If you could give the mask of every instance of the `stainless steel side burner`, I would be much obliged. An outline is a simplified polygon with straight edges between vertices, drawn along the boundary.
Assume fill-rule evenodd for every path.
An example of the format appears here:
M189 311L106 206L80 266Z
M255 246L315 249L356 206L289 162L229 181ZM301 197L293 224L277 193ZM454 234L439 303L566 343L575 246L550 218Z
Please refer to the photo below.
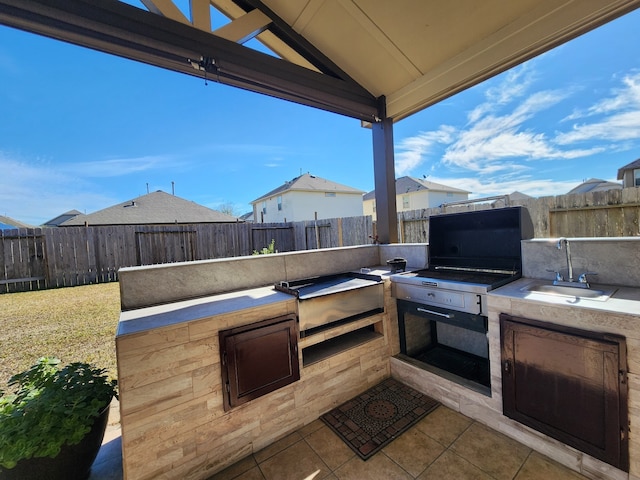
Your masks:
M274 285L276 289L296 296L298 300L298 307L299 327L301 336L306 336L309 332L333 323L367 313L382 310L384 306L384 288L382 279L379 275L366 274L355 272L350 272L335 275L316 277L293 281L283 281Z

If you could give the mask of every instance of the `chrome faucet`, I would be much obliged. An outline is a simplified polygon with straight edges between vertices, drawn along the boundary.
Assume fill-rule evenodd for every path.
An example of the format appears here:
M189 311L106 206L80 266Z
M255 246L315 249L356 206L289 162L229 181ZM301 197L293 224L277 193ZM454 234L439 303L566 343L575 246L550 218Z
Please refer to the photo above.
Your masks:
M565 246L567 267L568 271L568 279L565 281L564 277L559 272L555 272L556 276L553 285L572 286L583 288L591 288L586 275L598 275L594 272L587 272L580 275L577 282L574 282L573 275L573 269L569 239L562 237L557 240L556 247L561 251L563 243Z
M568 272L568 282L573 282L573 270L571 258L570 245L569 240L564 237L560 237L557 242L557 247L560 251L562 248L562 244L564 243L566 247L565 252L566 250L566 257Z

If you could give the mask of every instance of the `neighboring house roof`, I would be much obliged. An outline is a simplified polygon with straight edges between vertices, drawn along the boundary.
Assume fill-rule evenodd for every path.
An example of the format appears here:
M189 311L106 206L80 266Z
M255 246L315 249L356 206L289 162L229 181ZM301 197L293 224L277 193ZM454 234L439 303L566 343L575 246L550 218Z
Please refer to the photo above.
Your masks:
M396 179L396 195L427 190L437 192L470 193L469 191L464 190L429 181L408 176L404 176ZM364 195L363 200L371 200L375 199L375 190L373 190Z
M572 189L566 194L575 194L609 190L614 189L622 189L623 187L621 184L600 179L593 178L586 181Z
M9 229L24 228L34 228L34 226L19 221L7 216L4 216L0 215L0 223L6 225ZM4 229L8 229L6 228L1 228Z
M306 173L289 181L286 182L281 186L265 194L251 202L252 205L262 200L291 191L330 192L356 194L363 194L363 191Z
M505 195L504 194L504 198L499 198L490 203L495 206L505 205L511 205L515 201L521 201L533 198L533 197L518 191L515 191L509 194ZM482 199L475 199L472 201L477 202Z
M628 170L639 169L640 167L640 159L638 159L618 169L617 178L618 180L622 180L624 175L624 171Z
M241 221L250 222L252 222L253 221L254 215L253 211L252 211L244 214L237 218Z
M82 214L64 222L59 226L108 225L140 225L149 224L156 225L206 223L218 223L237 222L236 218L218 211L213 210L188 200L160 191L156 191L87 215Z
M534 197L532 197L528 195L518 191L511 192L513 193L508 194L509 199L512 200L530 199Z
M56 227L68 220L82 214L82 212L74 209L59 215L56 217L44 223L43 222L43 226L50 227Z

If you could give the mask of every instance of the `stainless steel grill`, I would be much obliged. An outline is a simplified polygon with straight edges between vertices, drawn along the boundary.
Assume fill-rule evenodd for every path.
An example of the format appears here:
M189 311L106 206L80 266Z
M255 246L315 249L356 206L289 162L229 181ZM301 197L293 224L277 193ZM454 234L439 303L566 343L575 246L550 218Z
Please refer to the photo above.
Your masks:
M503 209L477 211L431 217L429 231L429 259L427 268L416 271L399 273L391 276L392 296L397 299L401 354L410 361L424 368L486 393L490 393L487 329L487 292L521 277L521 240L532 237L533 229L525 209L514 207Z

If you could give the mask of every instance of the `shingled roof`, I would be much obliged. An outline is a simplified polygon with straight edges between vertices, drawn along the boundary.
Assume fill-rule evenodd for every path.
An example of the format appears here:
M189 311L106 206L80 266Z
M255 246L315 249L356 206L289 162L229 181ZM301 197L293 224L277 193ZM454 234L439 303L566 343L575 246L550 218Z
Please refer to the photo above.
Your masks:
M78 215L82 215L82 212L74 209L61 214L48 221L42 224L43 226L50 227L56 227L65 222L77 216Z
M640 168L640 159L638 159L618 169L617 178L618 180L622 180L624 176L624 171L631 169L636 169Z
M265 194L251 202L252 204L260 201L289 191L330 192L353 194L363 194L364 191L315 176L308 173L306 173L284 183L279 187Z
M77 216L60 224L61 227L75 226L134 225L154 225L237 222L236 218L218 211L213 210L193 202L159 190L90 214Z
M426 179L419 179L409 176L404 176L396 179L396 194L401 195L406 193L415 192L423 190L428 190L436 192L471 193L468 191L425 180ZM370 191L363 198L363 200L371 200L375 198L375 190Z
M10 217L0 215L0 223L1 223L7 227L2 229L21 228L34 228L34 226L21 222Z
M614 189L621 189L623 188L622 184L608 181L601 179L591 178L571 189L567 194L578 194L591 192L604 191Z

